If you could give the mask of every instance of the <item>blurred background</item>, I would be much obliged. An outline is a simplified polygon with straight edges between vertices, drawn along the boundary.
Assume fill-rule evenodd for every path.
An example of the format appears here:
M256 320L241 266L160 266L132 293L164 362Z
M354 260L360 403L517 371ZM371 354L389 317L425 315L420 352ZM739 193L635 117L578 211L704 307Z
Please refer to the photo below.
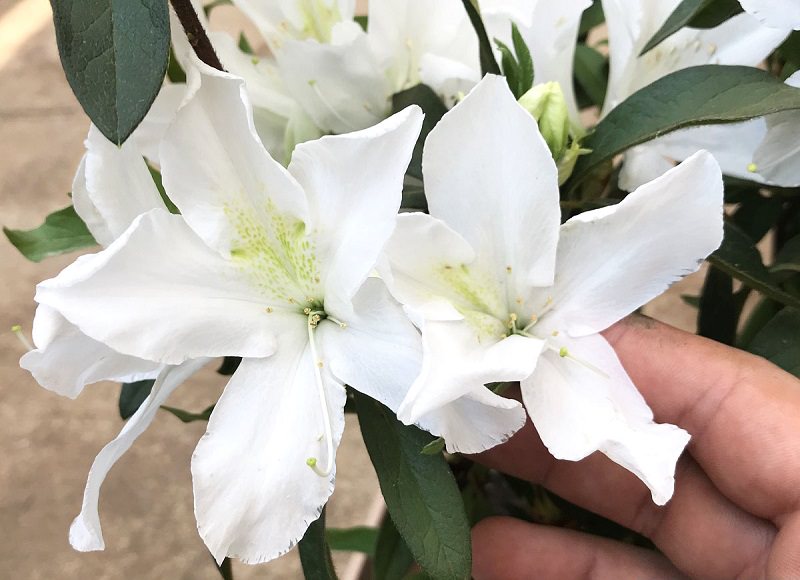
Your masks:
M123 426L117 410L119 384L103 383L88 387L75 402L43 390L17 363L25 348L10 329L18 323L29 337L34 310L34 284L52 276L74 259L75 254L50 258L39 264L28 263L3 236L0 241L0 450L4 458L0 465L0 576L22 579L81 578L103 579L132 578L147 580L164 578L214 580L220 577L196 530L193 514L189 460L205 423L185 424L163 412L111 472L101 492L100 512L107 549L103 552L83 554L72 551L67 541L68 527L80 508L85 479L94 456ZM0 225L22 230L38 226L47 214L68 204L68 194L89 123L64 78L57 52L48 0L0 0ZM336 491L328 509L329 526L375 525L380 515L379 489L354 417L348 416L348 426L339 453ZM680 293L698 294L703 273L686 279L644 309L652 316L693 332L697 311L681 302ZM211 367L177 391L169 405L197 412L214 403L226 380ZM234 563L235 578L302 579L296 550L276 562L254 567ZM213 12L212 27L245 32L256 49L259 37L231 7L223 6ZM335 561L343 579L354 576L360 560L340 553Z

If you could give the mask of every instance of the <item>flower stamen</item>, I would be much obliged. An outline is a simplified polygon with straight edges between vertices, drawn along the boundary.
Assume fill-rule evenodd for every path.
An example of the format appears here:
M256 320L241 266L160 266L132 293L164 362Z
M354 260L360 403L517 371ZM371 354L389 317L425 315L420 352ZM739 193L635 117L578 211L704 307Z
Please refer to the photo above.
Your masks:
M22 326L18 324L11 327L11 332L14 333L19 340L28 351L34 350L33 346L27 338L22 331Z
M320 477L328 477L332 472L334 461L333 434L326 393L321 372L323 362L318 355L315 340L314 331L322 319L323 311L313 311L309 308L305 308L303 313L307 315L307 328L312 360L314 364L315 381L318 391L324 429L324 436L326 447L326 455L325 468L321 470L317 464L319 460L315 457L309 457L305 463Z

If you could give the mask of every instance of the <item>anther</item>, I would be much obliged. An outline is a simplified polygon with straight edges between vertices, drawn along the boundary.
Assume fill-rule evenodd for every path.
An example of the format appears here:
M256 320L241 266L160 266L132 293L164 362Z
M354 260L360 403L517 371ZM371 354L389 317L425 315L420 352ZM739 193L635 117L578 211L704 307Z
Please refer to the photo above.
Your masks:
M747 165L747 171L751 173L755 173L758 169L758 168L757 164L753 163L751 163Z
M28 351L35 350L33 346L27 338L22 331L21 325L17 324L11 327L11 332L14 333L19 340Z
M511 274L512 272L512 266L508 265L507 267L506 265L506 270L508 274Z
M561 347L559 350L559 356L563 358L563 357L567 357L569 354L569 352L567 348L565 347Z
M273 312L273 308L271 307L266 307L265 311L267 312L265 313L271 313Z
M311 308L307 307L305 309L304 307L303 313L307 315L310 315L312 311Z

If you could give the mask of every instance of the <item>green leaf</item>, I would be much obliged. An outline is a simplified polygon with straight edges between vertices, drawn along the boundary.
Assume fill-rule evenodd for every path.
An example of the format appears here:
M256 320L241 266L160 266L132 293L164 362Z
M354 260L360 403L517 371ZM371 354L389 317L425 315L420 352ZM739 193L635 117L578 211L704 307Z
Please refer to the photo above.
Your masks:
M232 0L213 0L207 3L203 7L204 14L207 18L211 15L212 10L220 6L232 5Z
M784 307L775 301L768 298L762 298L752 309L746 319L739 334L737 342L737 347L744 349L748 348L754 338L767 323Z
M407 174L422 180L422 152L425 139L429 133L447 111L447 108L435 92L428 86L421 83L415 86L392 95L392 113L397 112L413 104L419 105L425 114L421 131L413 152Z
M518 98L527 92L533 86L534 74L534 64L528 47L518 29L516 23L512 23L512 41L518 67L517 93L514 93Z
M43 224L31 230L15 230L4 227L3 231L7 238L25 258L37 263L47 257L95 246L97 243L85 225L71 205L47 216Z
M698 321L698 334L728 345L733 345L735 341L738 318L738 309L734 298L732 276L714 267L710 267L706 276L699 302Z
M705 65L683 69L670 74L639 90L611 111L581 145L593 151L579 159L569 185L571 191L597 167L631 147L679 129L698 125L741 121L781 111L800 109L800 90L787 85L763 71L752 67L712 65Z
M242 52L250 55L254 55L254 50L252 46L246 36L244 32L240 32L238 43L238 47Z
M59 54L68 82L85 112L108 139L117 144L123 143L144 118L160 89L168 65L170 40L168 5L167 0L51 0Z
M208 407L199 413L194 413L181 409L164 405L163 404L160 408L165 411L169 412L183 422L188 423L196 421L208 421L209 418L214 409L214 404Z
M134 414L149 395L155 382L154 380L144 380L131 383L122 383L118 404L119 412L122 419L126 420Z
M232 567L232 562L230 558L226 557L220 564L214 563L220 575L223 580L234 580L233 572Z
M392 521L391 517L386 516L383 521L377 538L373 563L373 578L383 580L403 580L414 562L413 556Z
M326 531L328 543L332 550L341 551L352 551L365 553L371 557L375 554L375 548L378 537L379 530L376 528L362 526L343 529L329 528Z
M159 193L162 200L169 212L173 214L180 214L179 210L172 200L168 196L162 182L162 177L160 171L148 163L148 169Z
M500 75L501 71L495 59L493 51L478 7L477 0L462 0L464 6L469 18L478 38L479 48L479 56L482 75L490 73Z
M517 95L519 84L519 67L510 48L501 41L495 38L495 43L500 51L501 55L501 67L503 75L506 79L509 88L517 99L522 95Z
M305 534L298 544L299 553L305 580L333 580L337 578L332 561L325 530L325 509L323 509L318 519L311 523Z
M593 104L602 107L606 92L608 80L607 75L607 59L599 52L583 44L576 44L574 67L575 81L591 100Z
M435 455L441 453L445 447L445 441L443 437L438 437L425 445L421 450L420 453L428 455Z
M457 484L443 455L424 455L419 451L434 438L413 426L404 426L386 407L364 395L356 394L356 407L365 444L376 471L381 489L391 518L418 563L435 578L461 580L469 578L471 567L470 530Z
M353 18L356 23L359 24L364 32L368 31L368 15L357 15L353 17Z
M749 346L748 350L767 359L792 374L800 378L800 310L792 308L784 308L769 321L754 338Z
M591 6L588 7L582 14L580 23L578 36L582 38L593 28L605 22L605 17L602 6L601 0L594 0Z
M800 235L797 235L786 242L776 257L773 265L770 269L771 272L800 272Z
M779 198L773 197L767 198L757 194L742 200L732 217L733 222L755 242L759 241L774 227L782 212L783 203Z
M670 15L661 27L640 52L639 56L643 55L685 26L691 26L697 28L710 28L718 25L742 10L738 0L683 0Z
M185 72L178 61L173 47L170 46L168 65L166 74L171 83L186 83L186 76Z
M771 277L769 272L763 263L760 255L751 239L742 231L730 223L726 223L724 239L720 248L707 258L710 263L740 281L745 285L758 291L766 296L786 305L800 308L800 299L782 290Z
M241 357L230 356L226 356L218 369L217 368L217 373L224 376L229 376L233 375L238 368L241 362Z

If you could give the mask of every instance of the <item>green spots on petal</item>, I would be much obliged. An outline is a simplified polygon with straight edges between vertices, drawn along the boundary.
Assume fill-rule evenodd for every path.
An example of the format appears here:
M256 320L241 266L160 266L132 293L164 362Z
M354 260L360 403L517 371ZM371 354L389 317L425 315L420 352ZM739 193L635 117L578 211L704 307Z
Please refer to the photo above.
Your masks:
M473 310L487 314L497 319L506 319L507 315L503 289L499 283L491 277L483 274L464 264L458 265L445 264L439 268L436 273L444 283L466 302L464 306L469 305L469 310ZM455 306L461 311L467 309L456 304Z
M332 29L342 19L337 0L296 0L296 6L301 19L301 24L299 28L299 37L309 39L315 39L322 43L328 43L331 41Z
M291 216L280 213L271 199L259 211L246 204L226 204L224 210L232 229L230 257L259 289L266 296L299 305L312 301L318 301L320 276L315 253L316 247L313 241L307 234L305 223Z

